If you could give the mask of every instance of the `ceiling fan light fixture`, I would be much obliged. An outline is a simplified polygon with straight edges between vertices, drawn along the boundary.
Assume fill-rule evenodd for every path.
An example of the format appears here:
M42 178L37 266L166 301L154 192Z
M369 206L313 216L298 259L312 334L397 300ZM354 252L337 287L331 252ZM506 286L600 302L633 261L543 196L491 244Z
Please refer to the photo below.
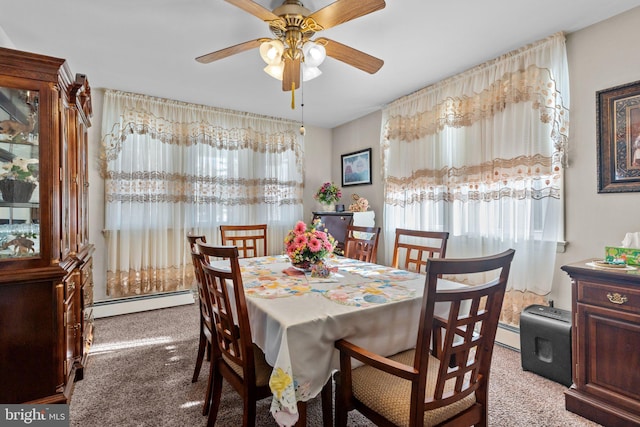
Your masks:
M321 45L312 41L307 41L302 48L304 59L304 63L310 67L317 67L322 64L326 57L326 49Z
M309 66L305 63L302 63L302 80L304 81L308 81L313 79L321 75L322 71L317 67L313 67Z
M279 39L273 39L268 41L263 42L260 46L260 55L267 65L279 65L282 61L282 56L284 52L284 45Z
M252 49L259 48L260 55L267 65L264 70L267 74L281 81L282 90L292 94L292 108L294 108L294 92L302 87L301 83L319 76L322 72L319 68L327 55L337 60L371 74L375 73L385 64L382 60L335 41L322 37L312 40L317 33L385 8L385 0L337 0L313 12L303 6L300 0L282 0L282 5L271 10L262 5L256 0L225 0L228 2L253 15L268 24L272 37L254 39L197 57L196 61L206 64Z
M278 80L282 80L283 78L284 69L284 65L281 61L280 63L271 65L267 65L263 70L269 75L274 78Z

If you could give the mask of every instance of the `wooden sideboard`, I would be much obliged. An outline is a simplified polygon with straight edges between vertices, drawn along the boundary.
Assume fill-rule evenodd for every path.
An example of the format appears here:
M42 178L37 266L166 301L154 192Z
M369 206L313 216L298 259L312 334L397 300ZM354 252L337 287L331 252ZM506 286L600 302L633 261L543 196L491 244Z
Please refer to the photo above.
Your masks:
M331 211L327 212L319 212L313 212L313 220L319 219L329 231L329 233L337 240L336 253L343 254L344 250L344 243L347 231L347 225L352 224L358 226L374 227L375 223L375 214L373 211L359 212L351 212L347 211L343 212L335 212Z
M572 283L572 312L574 317L572 335L573 384L565 393L565 407L570 411L608 427L640 426L640 270L605 269L590 266L591 260L563 266L562 270L570 275Z

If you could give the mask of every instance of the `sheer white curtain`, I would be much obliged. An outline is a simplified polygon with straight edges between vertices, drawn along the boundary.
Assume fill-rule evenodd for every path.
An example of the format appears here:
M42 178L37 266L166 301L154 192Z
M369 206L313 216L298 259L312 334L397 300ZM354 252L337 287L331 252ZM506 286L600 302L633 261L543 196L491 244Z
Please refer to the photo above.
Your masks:
M107 245L107 293L111 298L188 289L192 282L191 260L186 241L186 232L204 233L209 243L219 243L219 224L268 224L268 252L274 254L282 252L284 235L302 216L303 175L301 170L303 149L296 122L110 90L105 93L103 115L103 173L106 194L105 233Z
M498 252L511 247L517 249L508 285L513 289L544 296L551 288L557 242L563 238L563 165L568 134L569 83L564 34L556 34L546 39L515 51L391 103L383 111L382 147L385 194L384 214L386 235L394 235L396 227L449 231L450 237L447 253L449 257L479 256ZM386 239L386 254L392 254L393 239Z

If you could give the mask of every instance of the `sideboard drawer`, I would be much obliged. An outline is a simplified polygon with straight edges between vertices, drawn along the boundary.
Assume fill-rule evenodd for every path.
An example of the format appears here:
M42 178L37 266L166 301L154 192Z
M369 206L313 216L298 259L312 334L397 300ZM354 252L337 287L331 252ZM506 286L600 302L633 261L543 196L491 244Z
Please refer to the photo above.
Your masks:
M615 286L604 284L585 281L580 281L578 287L578 302L612 309L621 310L637 313L640 313L640 289L628 288L630 287L622 288L619 286Z

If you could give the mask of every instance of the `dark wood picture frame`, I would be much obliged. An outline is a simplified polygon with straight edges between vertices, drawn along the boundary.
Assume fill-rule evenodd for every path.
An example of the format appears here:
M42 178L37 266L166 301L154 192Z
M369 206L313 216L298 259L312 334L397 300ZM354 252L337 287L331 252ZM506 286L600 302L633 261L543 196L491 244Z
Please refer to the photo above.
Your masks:
M367 149L341 155L342 179L342 187L350 186L372 184L372 158L371 160L372 148Z
M640 81L630 83L596 92L597 107L598 157L598 193L640 192Z

